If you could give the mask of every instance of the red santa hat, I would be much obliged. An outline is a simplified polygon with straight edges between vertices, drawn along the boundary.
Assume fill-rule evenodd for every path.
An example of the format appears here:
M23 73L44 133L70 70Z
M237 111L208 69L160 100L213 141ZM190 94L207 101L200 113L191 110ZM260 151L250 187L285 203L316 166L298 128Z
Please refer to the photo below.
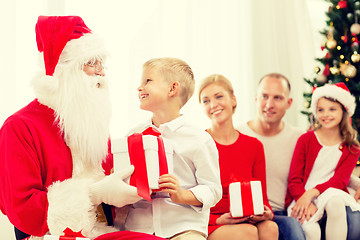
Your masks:
M349 90L343 82L338 82L340 83L332 84L327 84L321 87L315 88L314 92L313 90L311 105L311 109L314 114L316 113L316 108L318 100L323 97L327 97L336 100L342 104L345 108L351 117L354 113L356 107L355 98L350 92Z
M96 56L105 55L105 49L102 40L89 29L85 24L82 18L78 16L39 16L36 26L36 38L38 50L43 53L46 75L53 76L55 69L62 57L64 62L74 60L79 60L79 61Z

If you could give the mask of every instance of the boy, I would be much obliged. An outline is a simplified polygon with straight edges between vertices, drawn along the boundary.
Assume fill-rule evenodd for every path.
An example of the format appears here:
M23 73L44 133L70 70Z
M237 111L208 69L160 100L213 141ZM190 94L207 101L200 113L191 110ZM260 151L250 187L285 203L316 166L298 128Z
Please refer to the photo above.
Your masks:
M163 191L151 194L152 201L142 200L132 205L125 223L125 229L153 234L174 240L191 239L205 240L207 235L207 228L209 216L209 209L220 200L222 193L219 174L218 157L216 146L211 137L203 130L194 128L186 123L184 117L180 114L180 110L193 94L195 85L192 70L184 61L173 58L158 58L149 60L144 64L141 84L138 88L141 109L151 111L153 115L151 120L137 128L137 132L141 132L150 126L154 127L161 132L161 136L172 144L174 148L174 174L165 174L159 177L159 186Z

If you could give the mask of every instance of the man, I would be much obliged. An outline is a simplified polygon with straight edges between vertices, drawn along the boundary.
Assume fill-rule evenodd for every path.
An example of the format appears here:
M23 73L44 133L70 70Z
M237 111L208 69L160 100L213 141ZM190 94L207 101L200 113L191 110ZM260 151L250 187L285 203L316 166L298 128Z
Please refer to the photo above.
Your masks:
M4 123L0 131L0 208L14 226L17 239L24 239L30 235L30 239L41 239L45 234L60 235L66 232L72 231L92 239L103 234L117 230L97 221L96 217L102 214L96 211L98 205L102 202L119 207L136 202L140 199L137 195L136 189L124 183L124 179L133 173L133 167L105 177L104 173L109 174L112 167L112 156L109 152L109 124L111 115L108 91L108 82L105 76L103 64L107 55L102 40L89 29L79 16L40 16L36 25L36 37L38 50L42 53L44 68L34 79L33 84L36 96L35 100L8 118ZM126 234L133 235L133 233L120 233L122 237L99 237L103 239L127 239ZM139 238L152 239L155 237L142 235Z
M260 81L255 99L257 111L256 117L244 125L240 126L239 130L244 134L255 137L263 143L265 153L266 165L267 191L269 202L274 212L275 216L274 221L279 225L279 239L293 240L298 239L306 239L300 224L295 218L287 217L285 205L285 197L287 190L288 177L292 156L296 143L302 132L282 120L286 112L291 106L293 100L290 96L290 84L287 78L281 74L276 73L272 73L264 76Z

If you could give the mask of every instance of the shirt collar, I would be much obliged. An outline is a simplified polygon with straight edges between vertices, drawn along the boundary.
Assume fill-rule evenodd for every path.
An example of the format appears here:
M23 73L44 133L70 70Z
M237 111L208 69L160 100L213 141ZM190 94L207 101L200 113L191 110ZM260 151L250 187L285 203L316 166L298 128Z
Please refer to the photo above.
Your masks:
M176 130L185 124L186 120L184 115L180 115L180 116L172 120L172 121L161 124L159 125L161 126L157 127L152 124L152 120L151 118L146 121L144 128L145 129L149 127L153 127L157 129L161 132L167 129L171 130L169 131L174 131Z

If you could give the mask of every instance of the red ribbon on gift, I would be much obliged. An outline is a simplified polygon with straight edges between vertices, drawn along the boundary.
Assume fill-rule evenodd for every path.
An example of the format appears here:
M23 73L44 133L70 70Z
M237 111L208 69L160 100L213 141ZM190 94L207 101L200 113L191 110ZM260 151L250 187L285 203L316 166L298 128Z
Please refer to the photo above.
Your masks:
M254 214L254 206L252 195L251 185L250 183L251 181L255 181L257 180L256 178L252 178L248 179L244 178L244 177L233 174L230 175L231 182L240 182L241 192L242 206L243 212L243 216L249 216Z
M161 134L159 131L151 127L150 127L141 133L135 133L131 135L127 138L129 155L131 164L134 165L135 170L130 180L130 185L137 187L138 195L147 200L151 201L149 184L146 166L145 151L144 149L142 135L152 135L157 137L158 147L159 166L159 170L160 176L164 174L168 173L168 169L163 140L160 136Z
M230 177L231 182L240 182L241 192L241 197L243 213L243 216L250 216L254 214L254 203L252 197L251 185L250 182L253 181L257 181L257 179L255 178L244 178L244 177L233 174L231 174Z
M75 240L86 239L91 240L82 235L81 230L79 232L75 232L69 228L67 228L63 231L64 233L64 235L62 236L50 235L46 235L45 234L44 239L49 239L66 240ZM25 239L23 240L28 240L30 237Z
M243 210L243 216L249 216L254 214L254 210L253 203L252 194L251 185L249 181L245 181L247 182L241 182L241 194Z
M84 236L83 236L81 232L83 230L78 231L80 232L75 232L69 228L67 228L63 231L65 235L63 236L70 237L86 237Z

